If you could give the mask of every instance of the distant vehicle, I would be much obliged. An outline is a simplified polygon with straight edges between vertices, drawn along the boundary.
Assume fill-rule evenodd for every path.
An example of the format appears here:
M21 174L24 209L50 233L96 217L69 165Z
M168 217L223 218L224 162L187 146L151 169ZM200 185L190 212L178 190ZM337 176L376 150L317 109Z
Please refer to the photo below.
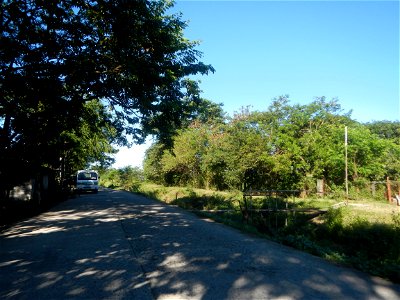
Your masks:
M98 178L99 180L98 172L93 170L79 170L78 172L77 170L76 181L76 188L78 192L87 191L91 191L95 193L99 192L98 191Z

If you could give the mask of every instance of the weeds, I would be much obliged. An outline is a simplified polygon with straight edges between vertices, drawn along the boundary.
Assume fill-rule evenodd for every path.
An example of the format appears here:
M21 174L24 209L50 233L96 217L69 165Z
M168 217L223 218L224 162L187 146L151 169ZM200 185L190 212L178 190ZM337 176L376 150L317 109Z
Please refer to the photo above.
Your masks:
M398 230L399 235L400 233L400 212L398 213L397 213L393 211L392 214L392 218L394 226L395 229Z
M335 253L333 258L331 254L326 255L331 259L338 260L340 262L345 263L364 271L390 279L396 282L400 282L400 232L399 228L400 220L399 214L392 214L393 224L381 223L373 223L364 217L360 216L356 216L350 220L345 221L345 217L350 214L348 207L340 209L330 210L324 217L324 221L318 228L318 234L315 236L317 243L326 245L327 252Z

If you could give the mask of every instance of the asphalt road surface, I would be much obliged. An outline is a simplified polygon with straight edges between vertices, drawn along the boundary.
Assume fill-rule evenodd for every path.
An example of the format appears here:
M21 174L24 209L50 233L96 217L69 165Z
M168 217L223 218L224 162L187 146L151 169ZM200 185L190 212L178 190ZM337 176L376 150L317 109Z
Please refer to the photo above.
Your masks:
M19 223L0 234L0 299L206 299L400 299L400 286L366 274L331 264L321 259L269 241L250 236L209 220L201 219L190 213L137 195L119 191L104 190L95 195L86 194L62 203L51 210L36 217Z

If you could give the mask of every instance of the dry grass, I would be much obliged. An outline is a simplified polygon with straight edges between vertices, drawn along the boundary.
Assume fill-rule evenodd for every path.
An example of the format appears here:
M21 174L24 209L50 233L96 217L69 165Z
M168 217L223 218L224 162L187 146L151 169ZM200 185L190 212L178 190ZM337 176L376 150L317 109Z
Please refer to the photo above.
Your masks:
M393 204L385 202L369 201L349 201L348 206L348 210L349 212L344 220L345 223L358 218L362 219L367 220L371 223L382 224L392 224L393 222L392 214L396 214L400 213L400 206Z
M191 198L196 199L204 197L216 197L223 198L227 200L241 199L241 193L216 191L203 189L198 189L187 187L167 187L160 185L148 183L144 183L140 185L138 192L139 192L165 202L167 203L171 203L177 200L185 198Z

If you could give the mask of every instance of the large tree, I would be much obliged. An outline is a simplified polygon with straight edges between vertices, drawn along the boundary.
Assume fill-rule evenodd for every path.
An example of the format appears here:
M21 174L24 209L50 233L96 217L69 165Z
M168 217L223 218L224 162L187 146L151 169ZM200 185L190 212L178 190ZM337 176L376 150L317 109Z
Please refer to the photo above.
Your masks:
M148 133L168 141L174 129L180 127L183 120L190 119L201 101L197 83L188 79L189 75L214 71L212 67L199 61L202 54L195 49L197 44L184 38L183 31L186 26L180 14L167 15L168 10L173 4L169 1L122 0L118 1L110 0L87 1L83 0L6 0L1 2L0 79L1 94L0 99L0 176L6 176L5 162L14 156L16 162L26 148L37 157L42 156L34 164L27 155L26 164L35 167L48 162L46 153L50 152L48 144L57 149L57 155L69 146L76 145L59 137L67 130L78 130L84 118L89 117L84 103L99 99L112 117L109 122L117 133L111 140L125 142L123 135L130 134L136 142L141 142Z

